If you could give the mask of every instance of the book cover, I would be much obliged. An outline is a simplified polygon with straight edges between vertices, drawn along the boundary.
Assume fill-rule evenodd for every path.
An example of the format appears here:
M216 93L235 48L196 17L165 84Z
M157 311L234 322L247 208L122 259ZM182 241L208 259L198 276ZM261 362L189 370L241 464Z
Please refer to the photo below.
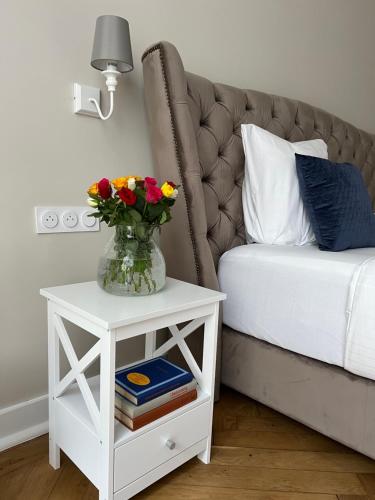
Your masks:
M133 419L123 413L117 408L115 408L115 418L131 430L134 431L183 406L193 401L197 398L197 391L198 390L194 389L180 396L179 397L168 402L163 405L156 408Z
M193 377L191 373L166 360L165 358L160 357L148 360L128 368L116 372L115 379L115 384L116 392L128 399L134 404L138 406L187 383L191 381Z
M137 406L127 399L117 393L115 395L115 406L124 413L132 419L133 419L143 414L172 400L177 398L182 395L195 389L197 384L195 378L192 381L168 392L145 403L141 405Z

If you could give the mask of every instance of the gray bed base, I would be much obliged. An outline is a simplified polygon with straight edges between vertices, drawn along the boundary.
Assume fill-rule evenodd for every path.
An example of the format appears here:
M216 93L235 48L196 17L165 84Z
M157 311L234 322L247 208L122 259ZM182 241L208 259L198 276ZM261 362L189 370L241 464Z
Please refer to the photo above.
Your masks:
M226 385L338 441L347 446L355 449L375 459L375 381L353 375L341 368L299 355L231 329L224 324L222 338L222 382Z

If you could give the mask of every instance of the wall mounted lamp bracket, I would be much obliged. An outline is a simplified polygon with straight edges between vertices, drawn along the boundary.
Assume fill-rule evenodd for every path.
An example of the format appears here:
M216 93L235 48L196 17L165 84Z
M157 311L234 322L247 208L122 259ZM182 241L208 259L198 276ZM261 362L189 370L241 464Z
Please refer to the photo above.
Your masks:
M110 118L113 112L114 104L114 93L118 84L118 78L121 74L116 68L116 66L109 64L107 70L102 71L103 76L105 76L107 89L109 93L110 99L110 105L108 113L104 116L100 108L100 105L95 98L89 98L89 102L94 104L95 107L100 118L105 121Z

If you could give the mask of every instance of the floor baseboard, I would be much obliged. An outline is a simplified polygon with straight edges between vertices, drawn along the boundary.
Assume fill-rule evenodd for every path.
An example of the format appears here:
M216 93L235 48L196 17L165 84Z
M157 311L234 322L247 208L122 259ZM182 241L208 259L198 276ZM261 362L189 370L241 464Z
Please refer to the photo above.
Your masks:
M4 450L27 441L48 432L48 396L44 395L0 410L0 451Z

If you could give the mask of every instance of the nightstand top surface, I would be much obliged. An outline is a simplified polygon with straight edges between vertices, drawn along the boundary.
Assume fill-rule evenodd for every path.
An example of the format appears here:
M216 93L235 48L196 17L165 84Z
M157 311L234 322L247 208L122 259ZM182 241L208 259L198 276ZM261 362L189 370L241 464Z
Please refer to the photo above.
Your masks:
M95 281L40 289L41 295L62 306L81 315L87 319L107 329L117 328L138 322L143 320L156 318L166 314L189 309L214 303L225 299L226 295L220 292L212 290L167 277L165 288L154 295L135 297L127 297L112 295L101 289Z

